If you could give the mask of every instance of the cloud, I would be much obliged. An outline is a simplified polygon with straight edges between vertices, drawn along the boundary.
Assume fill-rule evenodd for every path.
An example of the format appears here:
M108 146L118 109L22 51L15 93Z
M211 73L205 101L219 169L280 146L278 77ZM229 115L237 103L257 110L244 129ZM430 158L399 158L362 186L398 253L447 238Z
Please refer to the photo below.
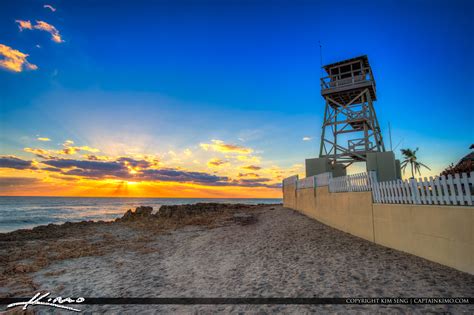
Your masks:
M255 173L240 173L239 172L238 177L249 177L258 178L261 176Z
M56 10L56 8L55 8L51 5L47 4L42 7L49 9L53 12L57 11Z
M130 158L122 157L114 161L97 161L66 159L62 159L43 161L43 163L52 167L42 169L48 171L59 172L63 175L78 176L93 179L111 178L129 180L155 181L178 182L185 182L212 185L219 185L226 184L228 177L214 175L202 172L195 172L169 168L158 169L148 168L153 164L144 160L137 160Z
M238 155L236 156L227 156L225 157L232 158L233 158L240 162L250 163L255 164L262 162L261 161L260 157L256 156L248 155Z
M67 155L71 155L75 154L81 150L77 147L67 147L59 151L56 151L56 153L61 154Z
M240 182L243 183L259 183L271 181L271 179L269 178L256 178L252 179L241 179Z
M59 168L51 167L44 167L46 168L41 168L41 170L46 171L55 172L59 172L63 171Z
M138 168L148 168L152 166L153 165L151 162L144 160L137 160L132 158L126 157L121 157L117 159L117 161L126 165L127 166Z
M210 185L211 184L225 183L228 179L228 177L218 176L202 172L192 172L168 168L166 169L150 169L143 171L143 179L148 180L172 181L175 182L190 182Z
M260 170L261 168L261 167L253 165L250 165L241 167L242 169L256 171L256 170Z
M92 170L113 171L122 170L123 168L122 164L114 161L113 162L93 161L85 160L63 159L44 161L41 163L58 168L79 168L87 170Z
M25 29L32 30L33 28L31 22L28 20L29 21L19 20L14 21L17 22L19 27L20 31L23 31Z
M21 186L30 185L40 181L39 180L35 178L25 177L0 177L0 187L4 187Z
M27 152L32 153L41 158L48 159L55 159L57 155L73 155L81 151L84 151L94 153L100 152L98 149L87 146L72 146L73 142L72 140L68 140L63 143L63 149L57 150L47 150L39 148L24 148L24 151ZM50 141L50 138L38 138L38 140L43 141Z
M65 41L62 39L60 34L56 27L46 22L42 21L36 21L36 24L33 25L29 20L25 21L26 20L16 20L16 21L19 25L20 32L21 31L25 30L23 29L33 30L33 29L45 31L49 33L50 33L51 37L52 40L57 43L61 43Z
M9 168L22 170L29 169L38 169L33 165L33 161L24 160L13 156L0 156L0 168Z
M51 141L51 139L46 137L38 137L37 140L39 141L43 141L48 142L46 141Z
M250 148L245 147L233 144L227 144L225 143L221 140L217 140L213 139L211 144L206 143L202 143L201 142L200 147L207 151L213 151L225 153L230 153L249 154L253 152L254 151Z
M12 156L0 156L0 167L24 170L29 169L50 172L49 177L67 180L71 178L75 179L79 178L95 180L108 179L135 181L166 182L187 183L211 186L230 186L253 187L278 188L282 185L270 183L272 179L266 177L262 178L256 173L239 174L239 179L235 180L228 177L202 172L197 172L174 168L154 168L158 165L154 161L150 161L141 159L136 159L129 157L120 157L113 160L106 160L59 159L57 158L46 159L42 161L43 167L39 168L35 165L39 162L25 160ZM33 151L37 154L42 154L45 152L39 151ZM27 183L27 179L23 182Z
M93 153L101 152L99 151L101 150L87 146L73 146L74 142L75 141L70 140L66 140L63 144L64 149L62 150L63 154L69 155L74 154L80 151L85 151Z
M99 156L91 154L87 154L82 156L84 157L84 158L88 160L101 161L105 161L109 160L109 158L105 156Z
M36 65L32 64L27 61L28 54L23 53L8 46L0 44L0 56L4 58L0 60L0 67L8 70L16 72L20 72L26 69L29 70L37 70L38 68Z
M237 186L252 187L257 187L276 188L281 188L281 183L270 184L266 183L270 181L273 179L267 178L256 178L252 179L241 179L238 181L233 181L232 184Z
M217 167L222 165L228 163L228 161L215 158L216 159L212 159L207 162L207 165L210 167Z
M29 147L22 149L26 152L31 153L37 156L38 157L45 159L53 159L55 158L54 155L51 155L51 151L38 148L27 148Z
M76 149L79 151L79 150L95 153L100 152L100 150L95 148L92 148L88 146L81 146L79 147L73 147Z
M45 31L50 33L54 42L59 43L64 42L64 39L63 41L59 32L54 26L43 21L35 21L38 23L33 27L36 29Z
M312 139L312 137L310 137L306 136L301 139L304 141L311 141Z

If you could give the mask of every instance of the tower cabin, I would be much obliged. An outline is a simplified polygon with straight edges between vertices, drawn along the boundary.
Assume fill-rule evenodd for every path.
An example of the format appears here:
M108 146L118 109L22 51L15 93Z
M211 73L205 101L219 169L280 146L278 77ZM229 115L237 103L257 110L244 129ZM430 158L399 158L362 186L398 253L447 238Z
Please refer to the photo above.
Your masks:
M346 104L365 89L368 88L370 93L371 100L376 102L376 85L367 55L361 56L349 59L326 65L323 67L327 75L321 79L321 94L324 98L327 95L331 95L331 98L342 104Z

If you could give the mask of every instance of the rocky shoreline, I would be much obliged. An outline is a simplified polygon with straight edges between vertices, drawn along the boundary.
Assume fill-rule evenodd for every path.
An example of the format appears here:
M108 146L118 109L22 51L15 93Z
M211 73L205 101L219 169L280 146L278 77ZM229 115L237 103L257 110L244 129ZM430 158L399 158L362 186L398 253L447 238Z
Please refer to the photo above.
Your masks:
M67 222L63 224L50 224L36 227L32 229L23 229L5 233L0 233L0 297L30 296L41 289L41 285L32 281L31 274L48 267L51 264L59 261L84 257L104 255L121 247L146 252L146 243L157 235L178 229L189 225L210 228L235 223L244 225L255 221L254 210L261 208L262 205L205 203L187 205L165 205L156 211L151 207L141 206L133 210L129 210L121 217L112 222L98 221Z

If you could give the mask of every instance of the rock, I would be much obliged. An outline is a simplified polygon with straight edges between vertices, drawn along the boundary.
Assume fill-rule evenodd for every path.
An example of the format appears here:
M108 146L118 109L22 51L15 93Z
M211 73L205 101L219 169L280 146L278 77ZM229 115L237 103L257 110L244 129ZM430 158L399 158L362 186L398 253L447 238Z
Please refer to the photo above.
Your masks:
M133 214L131 209L129 209L122 217L121 219L123 220L127 220L131 219L131 218Z
M130 209L124 214L120 220L122 221L126 221L135 220L141 218L150 217L153 211L153 207L145 206L139 206L141 207L137 207L134 212Z
M139 206L141 207L137 207L135 211L135 214L139 216L150 216L153 210L153 207L145 206Z
M168 205L162 206L157 214L158 217L172 218L181 218L185 216L196 215L209 212L213 212L223 210L226 206L213 203L196 203L198 204L176 205Z

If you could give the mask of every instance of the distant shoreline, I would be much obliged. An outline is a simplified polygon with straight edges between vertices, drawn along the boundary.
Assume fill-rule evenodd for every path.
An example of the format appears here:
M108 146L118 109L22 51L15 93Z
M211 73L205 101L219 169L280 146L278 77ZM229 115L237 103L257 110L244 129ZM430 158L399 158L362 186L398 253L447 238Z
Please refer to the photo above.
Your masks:
M31 229L38 226L52 224L61 224L66 222L99 221L110 222L121 216L129 209L133 209L139 206L150 206L156 209L163 205L175 205L205 203L214 203L271 204L282 203L282 199L260 198L145 198L93 197L50 197L2 196L0 199L0 233L6 233L21 229Z

